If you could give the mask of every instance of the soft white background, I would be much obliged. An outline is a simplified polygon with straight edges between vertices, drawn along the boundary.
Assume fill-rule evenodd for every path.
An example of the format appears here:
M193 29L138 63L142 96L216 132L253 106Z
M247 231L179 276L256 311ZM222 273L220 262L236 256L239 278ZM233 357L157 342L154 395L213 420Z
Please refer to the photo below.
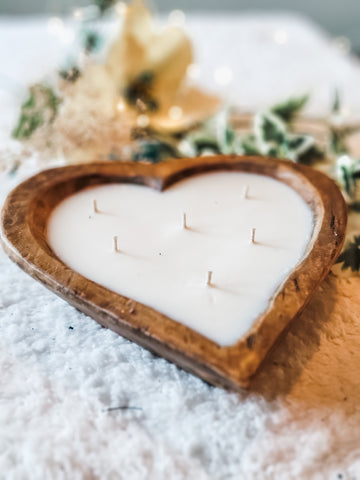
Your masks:
M321 25L335 36L345 35L350 38L356 50L360 51L360 32L359 27L360 5L358 0L304 0L300 2L295 0L252 0L211 0L147 0L149 4L160 11L168 12L174 9L182 9L189 13L195 11L221 11L245 13L249 11L260 10L296 12L308 16ZM89 4L89 0L2 0L0 6L0 14L33 14L37 13L58 14L67 14L77 6Z
M360 279L331 274L319 289L308 307L270 357L248 392L234 394L212 387L109 331L101 328L91 319L78 312L22 272L0 251L0 478L8 480L29 479L200 479L341 479L354 480L360 478L360 322ZM255 108L291 94L310 90L313 94L310 111L320 115L327 110L335 84L344 92L346 106L356 114L360 109L360 68L357 60L343 55L328 37L301 18L253 15L246 18L190 17L187 24L202 68L201 83L215 89L213 71L220 66L231 66L234 77L232 85L223 89L231 99L246 108ZM0 20L0 135L1 161L9 150L15 152L19 145L8 139L25 84L44 74L57 64L64 46L58 38L48 33L45 20L26 22ZM0 176L0 202L11 187L37 169L35 158L30 158L16 177ZM280 47L274 40L279 30L287 32L288 42ZM127 406L137 409L112 410L108 408Z

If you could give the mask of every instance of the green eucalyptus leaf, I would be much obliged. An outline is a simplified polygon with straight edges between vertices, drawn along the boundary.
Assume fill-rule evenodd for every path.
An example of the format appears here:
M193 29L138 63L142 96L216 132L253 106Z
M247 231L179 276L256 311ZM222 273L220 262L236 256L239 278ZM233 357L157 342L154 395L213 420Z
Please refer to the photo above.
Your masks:
M241 144L242 152L247 155L257 155L261 154L259 148L256 143L256 140L253 134L248 136L242 139Z
M106 11L114 6L117 0L93 0L94 5L95 5L98 7L101 14L104 14Z
M29 138L39 127L46 123L51 123L56 117L59 105L61 101L50 86L42 84L35 84L29 88L29 96L21 107L20 117L12 133L13 137L20 140Z
M261 144L272 142L276 144L280 144L284 141L286 134L286 127L280 118L270 112L264 112L255 115L254 126L255 136L260 143Z
M312 165L315 161L323 159L325 155L323 151L314 143L313 146L312 146L305 151L300 153L297 160L298 163L309 165Z
M334 114L336 114L340 112L341 106L341 101L340 94L338 89L335 89L333 101L331 111Z
M347 155L340 155L336 160L336 164L335 175L337 180L344 189L351 199L354 200L356 195L357 186L360 176L360 159L355 159Z
M343 263L342 268L343 269L351 268L350 269L355 272L360 270L360 235L354 237L354 241L349 244L343 251L337 259L337 263Z
M151 140L146 140L139 142L139 149L133 152L133 161L147 161L151 163L158 163L168 158L174 158L178 157L178 153L173 147L173 146L163 141Z
M101 36L96 30L92 29L84 29L82 33L82 35L81 42L85 53L88 54L98 52L103 42L103 40Z
M292 121L295 117L303 108L306 104L308 102L309 96L308 94L297 97L293 97L272 107L271 112L281 118L284 122L288 123Z
M330 148L331 152L335 155L347 154L348 152L348 148L346 143L347 135L346 131L339 128L334 127L330 127Z
M360 201L356 201L351 203L349 204L351 205L349 205L352 211L357 212L357 213L360 212Z

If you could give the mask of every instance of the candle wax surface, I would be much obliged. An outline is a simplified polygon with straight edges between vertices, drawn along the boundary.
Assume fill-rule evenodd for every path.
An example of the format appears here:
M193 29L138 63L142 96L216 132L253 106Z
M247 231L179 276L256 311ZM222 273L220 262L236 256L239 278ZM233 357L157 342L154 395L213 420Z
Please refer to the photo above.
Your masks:
M260 314L266 309L272 296L294 267L302 260L313 231L313 215L310 208L295 191L283 183L266 176L239 172L211 172L187 178L160 192L149 187L127 184L111 184L85 189L67 198L57 206L50 217L48 225L48 240L56 255L73 270L113 291L147 305L202 334L222 346L232 345L246 333ZM207 285L208 271L213 271L211 287ZM250 241L252 228L256 228L254 245ZM118 237L118 252L114 252L114 236ZM183 228L183 213L186 213L187 229ZM245 186L249 188L247 198L242 198ZM99 213L92 211L95 198Z

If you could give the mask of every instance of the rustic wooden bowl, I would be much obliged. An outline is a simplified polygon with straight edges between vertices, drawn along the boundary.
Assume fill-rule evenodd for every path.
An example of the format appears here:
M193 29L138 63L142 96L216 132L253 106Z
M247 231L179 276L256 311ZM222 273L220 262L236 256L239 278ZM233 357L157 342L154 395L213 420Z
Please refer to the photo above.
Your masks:
M137 343L215 385L235 389L246 387L275 341L293 318L301 312L315 289L329 271L341 250L345 235L347 212L342 195L332 180L314 169L289 162L262 157L215 156L190 159L173 160L154 165L131 163L99 163L58 168L44 171L22 183L9 195L2 211L1 224L1 238L2 244L9 257L25 271L80 310L92 317L102 325ZM54 207L66 197L84 188L101 184L121 182L138 184L162 190L180 180L195 174L219 170L248 172L270 176L288 185L301 195L311 208L314 216L314 227L312 237L304 257L270 299L267 310L254 321L252 328L232 346L222 347L198 333L149 307L113 292L82 276L65 265L54 253L48 243L46 232L48 219Z

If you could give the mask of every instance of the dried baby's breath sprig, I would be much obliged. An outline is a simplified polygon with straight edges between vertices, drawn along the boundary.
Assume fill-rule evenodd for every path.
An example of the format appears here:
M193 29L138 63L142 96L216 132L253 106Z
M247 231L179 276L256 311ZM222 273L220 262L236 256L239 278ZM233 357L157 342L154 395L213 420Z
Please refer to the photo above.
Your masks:
M32 155L32 151L22 146L18 150L10 149L4 149L0 151L0 173L6 172L10 175L14 175L17 171L20 166Z

